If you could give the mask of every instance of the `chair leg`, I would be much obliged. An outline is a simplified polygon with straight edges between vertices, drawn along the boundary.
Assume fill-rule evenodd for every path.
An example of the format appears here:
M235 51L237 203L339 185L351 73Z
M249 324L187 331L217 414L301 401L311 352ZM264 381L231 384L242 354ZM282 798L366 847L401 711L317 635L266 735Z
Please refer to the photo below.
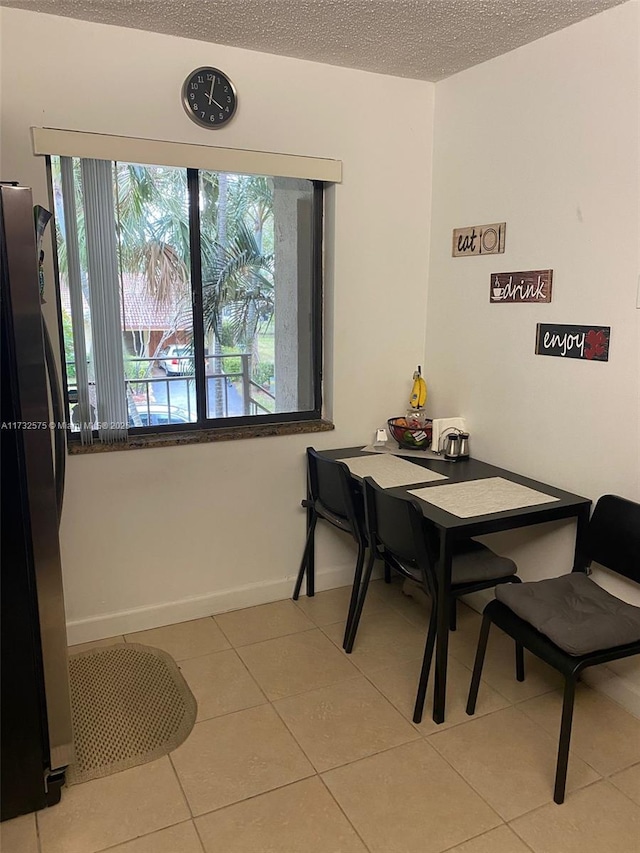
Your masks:
M348 634L344 647L346 653L351 653L358 627L371 576L375 562L375 548L370 548L369 559L365 570L360 592L351 622L350 628Z
M422 719L423 711L431 665L435 643L437 625L435 615L435 609L433 599L431 599L431 605L429 619L429 623L418 689L414 710L413 719L413 723L420 723Z
M364 541L358 541L358 553L351 594L343 641L343 648L346 648L352 621L354 616L360 592L366 547Z
M554 791L554 802L561 805L564 801L572 723L576 681L574 677L568 676L565 681L562 715L556 772Z
M524 650L522 644L516 641L515 642L516 675L517 681L522 682L525 680L524 662Z
M489 615L485 614L483 617L478 643L466 709L467 715L473 715L475 711L477 697L482 671L491 624L491 620Z
M455 632L457 627L457 599L454 597L452 597L450 605L450 612L449 629L451 632Z
M309 592L309 575L314 573L314 562L312 558L314 547L314 533L317 520L317 516L314 512L310 519L306 541L300 566L293 593L292 600L298 600L304 576L307 574L307 594L313 595L313 583L311 583L311 592Z

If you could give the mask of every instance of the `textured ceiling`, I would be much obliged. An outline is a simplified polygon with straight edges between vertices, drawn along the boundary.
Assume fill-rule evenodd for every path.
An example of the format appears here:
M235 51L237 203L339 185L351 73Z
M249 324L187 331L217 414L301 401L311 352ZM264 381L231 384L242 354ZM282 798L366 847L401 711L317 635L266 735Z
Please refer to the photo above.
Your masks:
M504 53L618 4L626 0L0 0L0 5L213 42L258 51L433 82Z

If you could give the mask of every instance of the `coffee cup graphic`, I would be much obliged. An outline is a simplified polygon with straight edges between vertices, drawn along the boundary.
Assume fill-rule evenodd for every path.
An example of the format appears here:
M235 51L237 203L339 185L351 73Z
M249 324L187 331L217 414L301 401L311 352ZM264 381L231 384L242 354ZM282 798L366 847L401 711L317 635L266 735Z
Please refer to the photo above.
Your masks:
M494 299L501 299L503 295L503 287L493 286L492 289L492 294Z

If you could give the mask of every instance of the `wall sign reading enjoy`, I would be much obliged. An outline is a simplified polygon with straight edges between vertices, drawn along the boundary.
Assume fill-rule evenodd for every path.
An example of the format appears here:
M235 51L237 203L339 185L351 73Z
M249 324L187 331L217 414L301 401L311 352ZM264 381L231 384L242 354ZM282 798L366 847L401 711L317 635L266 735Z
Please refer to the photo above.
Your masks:
M492 273L490 285L490 303L496 303L500 302L519 303L541 302L546 303L551 301L552 278L553 270L536 270L525 272Z
M493 224L456 229L453 230L452 257L472 256L503 253L505 249L505 241L506 223L495 223Z
M548 324L538 324L536 336L536 354L599 361L608 361L610 333L610 327L574 325Z

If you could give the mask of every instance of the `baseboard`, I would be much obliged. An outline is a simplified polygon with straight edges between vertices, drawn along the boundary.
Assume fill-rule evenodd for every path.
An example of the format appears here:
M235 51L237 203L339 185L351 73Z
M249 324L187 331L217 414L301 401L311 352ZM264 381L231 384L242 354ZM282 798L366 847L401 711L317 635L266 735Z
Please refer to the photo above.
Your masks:
M252 584L196 597L105 614L67 622L67 640L69 645L73 645L196 619L229 611L285 599L291 596L296 577L286 577L280 579ZM346 565L316 572L316 590L320 591L350 584L353 579L353 565Z

